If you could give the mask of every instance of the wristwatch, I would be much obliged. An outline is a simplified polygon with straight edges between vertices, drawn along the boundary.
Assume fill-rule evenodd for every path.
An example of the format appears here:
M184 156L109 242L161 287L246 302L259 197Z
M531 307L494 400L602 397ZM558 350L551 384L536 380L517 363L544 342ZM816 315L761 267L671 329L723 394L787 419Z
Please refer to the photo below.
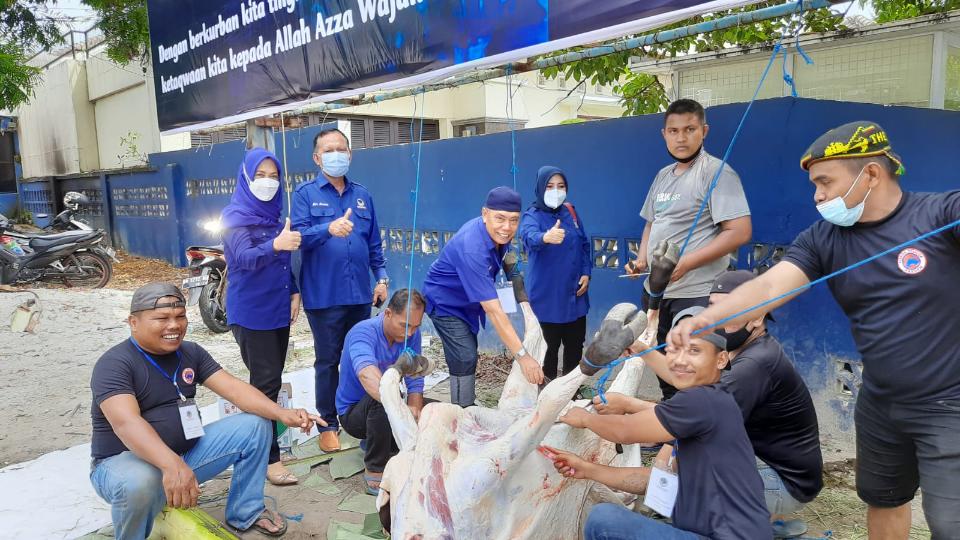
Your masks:
M524 347L522 345L521 348L515 353L514 358L514 359L518 360L523 357L528 355L528 354Z
M379 285L383 284L381 285L389 286L390 280L389 278L382 278L377 281L378 286Z

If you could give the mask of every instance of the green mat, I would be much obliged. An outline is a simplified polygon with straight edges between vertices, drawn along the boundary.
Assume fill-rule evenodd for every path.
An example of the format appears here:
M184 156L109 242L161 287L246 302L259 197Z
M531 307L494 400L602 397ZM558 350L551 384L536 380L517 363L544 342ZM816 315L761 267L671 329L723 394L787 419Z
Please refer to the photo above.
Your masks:
M308 487L322 494L329 495L338 495L342 492L338 487L318 474L313 474L304 481L302 483L303 486Z
M364 469L363 455L357 448L353 450L343 451L334 456L330 463L330 472L331 476L334 480L351 477Z
M338 510L347 511L363 514L376 514L376 497L363 493L354 493L347 497L338 505Z
M327 540L377 540L386 539L378 527L376 531L369 531L373 527L366 522L363 524L345 523L332 520L328 523L327 536ZM375 515L371 517L377 518L377 524L379 527L379 519Z

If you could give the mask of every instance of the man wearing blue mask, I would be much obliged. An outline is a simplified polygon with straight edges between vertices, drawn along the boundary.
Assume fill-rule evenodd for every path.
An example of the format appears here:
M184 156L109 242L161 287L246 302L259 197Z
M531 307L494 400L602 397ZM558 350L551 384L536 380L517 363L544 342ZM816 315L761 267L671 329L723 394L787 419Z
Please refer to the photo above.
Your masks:
M380 233L371 195L365 187L346 178L352 156L347 137L337 129L323 130L315 137L313 159L322 171L317 178L298 187L293 198L292 221L294 229L300 232L302 261L300 279L302 300L314 338L315 354L316 407L329 426L322 429L319 444L321 449L327 452L339 450L338 423L335 399L339 377L339 362L346 334L356 324L370 317L371 303L379 305L387 298L388 280ZM371 291L371 271L377 282Z
M868 504L868 532L871 539L907 539L911 524L911 502L919 486L923 491L923 508L933 539L957 538L960 522L960 430L960 349L956 345L960 322L956 307L960 302L960 230L952 229L831 279L827 285L850 320L853 336L864 363L863 382L855 409L858 495ZM960 218L960 190L944 193L913 193L902 191L899 178L905 171L898 155L893 152L887 133L876 122L858 121L835 128L818 138L800 160L815 188L814 201L823 218L798 236L782 261L757 278L741 286L699 315L682 321L668 336L668 350L688 342L692 332L785 294L801 286ZM739 326L789 301L787 297L723 323L727 326Z

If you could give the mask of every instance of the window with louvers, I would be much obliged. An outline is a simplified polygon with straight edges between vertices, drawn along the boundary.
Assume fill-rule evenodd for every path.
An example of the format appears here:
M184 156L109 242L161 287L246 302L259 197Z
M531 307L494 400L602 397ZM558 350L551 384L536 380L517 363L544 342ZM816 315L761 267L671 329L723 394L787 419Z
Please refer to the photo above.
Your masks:
M391 121L387 120L373 120L373 128L372 147L377 147L390 145L392 132L391 125Z
M351 119L351 144L353 148L367 148L365 123L363 120Z

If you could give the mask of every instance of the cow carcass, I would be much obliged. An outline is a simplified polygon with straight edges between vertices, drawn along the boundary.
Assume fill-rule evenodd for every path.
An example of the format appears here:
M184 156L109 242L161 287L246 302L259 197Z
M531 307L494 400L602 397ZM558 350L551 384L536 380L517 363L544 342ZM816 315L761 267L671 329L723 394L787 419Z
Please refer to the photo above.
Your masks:
M571 402L579 387L598 372L598 368L615 360L646 328L646 316L630 304L619 304L610 310L585 354L590 363L581 361L579 369L548 383L538 395L538 387L526 381L518 364L514 363L496 409L477 407L462 408L448 403L431 403L424 407L418 424L401 398L400 381L404 375L421 375L427 368L424 358L402 360L383 374L379 389L400 452L386 464L377 505L393 539L520 539L525 538L578 539L590 507L597 502L620 502L620 498L606 487L592 482L572 480L558 474L550 461L537 452L538 445L545 444L577 453L595 462L609 464L617 457L615 445L586 430L573 429L556 421L570 406L588 406L589 401ZM522 279L514 278L515 293L525 320L524 348L541 363L546 349L540 327L523 290ZM636 396L644 364L638 359L626 361L609 390ZM629 447L616 463L639 466L639 447Z

